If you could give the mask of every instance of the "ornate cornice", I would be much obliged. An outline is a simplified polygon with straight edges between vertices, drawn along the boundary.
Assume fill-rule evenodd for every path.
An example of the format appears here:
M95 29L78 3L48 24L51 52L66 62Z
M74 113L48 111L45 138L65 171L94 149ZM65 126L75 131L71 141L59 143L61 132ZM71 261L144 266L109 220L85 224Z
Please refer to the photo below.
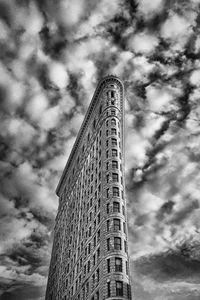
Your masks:
M76 139L65 167L57 187L56 189L56 193L59 197L61 195L63 188L64 179L65 179L74 157L77 151L77 149L81 143L82 140L85 132L86 132L92 113L96 107L97 101L101 92L103 87L110 81L114 81L118 83L119 84L121 88L120 97L120 105L122 110L123 92L124 89L122 81L116 76L114 75L109 75L100 80L100 81L95 91L92 99L90 104L83 122Z

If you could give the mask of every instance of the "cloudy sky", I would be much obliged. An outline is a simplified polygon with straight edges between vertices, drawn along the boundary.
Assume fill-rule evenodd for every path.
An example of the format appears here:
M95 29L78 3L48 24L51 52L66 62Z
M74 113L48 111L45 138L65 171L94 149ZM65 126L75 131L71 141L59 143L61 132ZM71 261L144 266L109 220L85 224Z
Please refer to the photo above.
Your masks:
M0 300L40 300L44 298L52 241L51 235L58 204L55 189L99 79L108 74L118 75L124 82L126 93L126 187L129 221L129 230L133 300L200 300L200 173L199 169L200 153L200 64L199 60L200 48L200 0L103 0L99 1L93 0L0 0L0 106L1 157L0 166L1 173L0 230Z

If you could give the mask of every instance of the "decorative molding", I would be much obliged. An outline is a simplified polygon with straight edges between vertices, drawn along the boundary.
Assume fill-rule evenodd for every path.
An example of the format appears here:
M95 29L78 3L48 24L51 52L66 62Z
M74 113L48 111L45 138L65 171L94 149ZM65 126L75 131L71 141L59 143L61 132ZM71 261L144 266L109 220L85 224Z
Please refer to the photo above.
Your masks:
M92 113L96 107L97 101L101 92L106 84L111 81L115 81L120 87L120 107L121 111L123 111L122 106L123 108L123 102L122 104L123 99L124 87L122 82L117 76L113 75L109 75L105 77L99 82L99 83L94 93L94 94L81 127L78 134L75 142L71 151L71 153L69 157L63 172L57 187L56 190L56 195L60 197L62 193L64 185L63 184L74 157L77 152L77 149L81 142L85 132L87 130Z

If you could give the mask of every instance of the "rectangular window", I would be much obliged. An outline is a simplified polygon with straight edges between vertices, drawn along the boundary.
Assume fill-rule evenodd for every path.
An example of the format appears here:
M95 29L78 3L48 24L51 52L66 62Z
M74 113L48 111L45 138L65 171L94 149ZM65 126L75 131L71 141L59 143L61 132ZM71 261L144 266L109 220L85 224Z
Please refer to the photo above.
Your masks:
M99 269L97 269L97 282L99 282Z
M88 261L88 269L87 271L89 274L90 270L90 261Z
M119 237L114 237L114 249L117 250L121 250L122 249L121 244L121 238Z
M123 204L122 208L122 212L124 216L125 214L125 208Z
M97 240L99 243L100 239L100 230L98 230L97 235Z
M106 193L106 197L109 198L109 188L107 188Z
M109 209L110 205L111 204L107 203L107 214L109 214Z
M109 168L109 162L106 162L106 170L110 169Z
M122 258L115 258L115 272L122 272Z
M109 145L109 140L106 140L106 147L110 146Z
M93 266L95 266L96 260L96 255L94 253L93 258Z
M113 212L115 213L118 212L116 213L120 212L120 203L115 201L114 203L113 201Z
M97 220L99 221L97 221L99 225L100 221L100 212L97 217Z
M119 197L119 188L117 187L113 187L113 196L115 196Z
M112 167L113 169L117 169L118 167L118 162L116 161L112 161Z
M111 145L113 146L117 146L117 139L113 138L111 140Z
M100 248L98 248L97 251L97 259L101 258L100 257Z
M127 254L127 243L124 239L124 250Z
M111 295L110 282L107 282L107 297L110 297Z
M109 174L107 174L106 177L106 181L108 184L109 180Z
M117 132L115 128L111 128L111 135L117 135Z
M106 130L106 136L110 135L109 134L109 130Z
M125 222L123 222L123 229L124 233L126 233L126 229Z
M107 150L106 153L106 158L110 157L109 156L109 150Z
M107 273L110 273L110 259L107 259Z
M107 251L110 251L110 238L108 238L107 241Z
M112 157L117 157L118 153L117 155L117 150L116 149L112 149Z
M107 232L109 232L110 226L110 220L107 220Z
M96 300L99 300L99 291L97 291L96 294Z
M121 281L116 281L116 296L123 296L123 282Z
M113 221L114 227L114 231L120 231L121 229L120 219L114 219Z
M126 274L128 274L128 262L126 260Z
M114 182L118 182L119 181L119 177L117 173L112 173L112 181Z

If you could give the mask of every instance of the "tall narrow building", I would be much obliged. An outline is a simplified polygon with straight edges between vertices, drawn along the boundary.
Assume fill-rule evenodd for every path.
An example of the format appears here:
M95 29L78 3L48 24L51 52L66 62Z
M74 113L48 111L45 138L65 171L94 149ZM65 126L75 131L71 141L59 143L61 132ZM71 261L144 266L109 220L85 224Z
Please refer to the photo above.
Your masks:
M111 75L104 78L99 82L72 150L62 175L56 191L59 198L59 205L54 232L54 239L46 295L46 300L103 300L108 299L118 300L131 299L131 293L129 273L129 262L127 244L127 220L124 175L124 90L122 82L116 77Z

